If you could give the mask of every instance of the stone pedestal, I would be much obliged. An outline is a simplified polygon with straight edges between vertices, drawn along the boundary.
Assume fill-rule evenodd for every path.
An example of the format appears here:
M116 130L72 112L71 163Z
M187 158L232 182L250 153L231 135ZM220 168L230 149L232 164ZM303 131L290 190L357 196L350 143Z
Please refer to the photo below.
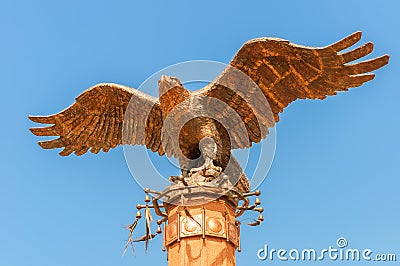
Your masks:
M205 265L236 265L235 251L240 246L240 231L239 225L235 220L235 211L237 202L231 198L224 196L218 199L212 199L208 200L203 197L200 200L193 197L191 206L183 206L173 202L163 203L168 216L168 223L165 227L164 234L164 240L168 253L168 265L173 266L182 265ZM195 205L197 199L199 204ZM186 198L191 195L185 195ZM176 200L179 201L179 196Z

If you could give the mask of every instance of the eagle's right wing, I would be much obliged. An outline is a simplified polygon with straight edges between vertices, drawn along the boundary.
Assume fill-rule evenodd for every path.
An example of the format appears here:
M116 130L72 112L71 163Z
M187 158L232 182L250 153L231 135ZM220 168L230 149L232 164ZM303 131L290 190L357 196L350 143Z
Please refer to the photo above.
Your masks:
M109 83L102 83L94 86L84 92L76 98L76 102L66 109L57 114L46 116L29 116L29 119L35 122L53 125L39 128L31 128L32 133L38 136L59 136L59 138L38 142L43 149L64 148L59 154L65 157L73 152L77 155L85 154L89 149L93 153L98 153L101 149L106 152L120 144L145 145L153 151L163 155L164 153L161 143L162 113L157 99L132 88L121 85Z

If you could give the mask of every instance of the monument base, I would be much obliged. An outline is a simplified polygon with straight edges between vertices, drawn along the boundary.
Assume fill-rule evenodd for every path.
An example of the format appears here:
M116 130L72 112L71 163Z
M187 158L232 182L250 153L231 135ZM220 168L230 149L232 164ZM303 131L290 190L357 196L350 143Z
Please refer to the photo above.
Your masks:
M198 205L186 206L167 204L163 203L168 215L168 225L165 226L164 234L164 239L168 254L168 264L172 266L181 265L236 265L235 251L239 246L240 231L239 230L239 223L235 222L235 201L229 199L224 196L206 203Z
M233 187L225 187L223 183L196 181L196 186L185 180L170 186L161 192L156 191L146 188L145 204L137 204L138 211L134 222L127 227L130 233L125 249L133 242L145 241L147 247L148 241L158 234L164 233L163 242L163 250L168 250L168 265L172 266L221 265L236 265L236 250L240 251L240 222L238 218L246 211L260 212L256 221L246 223L251 226L258 226L264 219L262 214L263 210L259 197L255 198L254 204L250 204L249 196L259 196L261 192L257 190L253 192L244 193ZM141 209L145 210L144 214L146 226L146 235L133 241L132 234L141 216ZM155 214L162 218L158 220L156 234L151 234L151 220L150 209L154 209Z

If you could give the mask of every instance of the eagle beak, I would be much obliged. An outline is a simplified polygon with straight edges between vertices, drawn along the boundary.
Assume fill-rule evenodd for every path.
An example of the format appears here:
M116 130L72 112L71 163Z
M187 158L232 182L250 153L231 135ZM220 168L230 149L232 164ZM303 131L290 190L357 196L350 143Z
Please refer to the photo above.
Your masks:
M178 86L182 87L182 85L178 78L162 75L158 83L159 89L159 96L163 95L166 92L170 89Z

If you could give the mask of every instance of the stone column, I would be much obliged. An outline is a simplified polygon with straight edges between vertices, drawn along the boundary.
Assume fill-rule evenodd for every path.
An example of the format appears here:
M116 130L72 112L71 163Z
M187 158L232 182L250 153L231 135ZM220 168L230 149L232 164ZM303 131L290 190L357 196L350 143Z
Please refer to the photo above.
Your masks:
M213 199L207 200L204 195L200 198L190 194L186 194L185 197L189 197L191 204L190 206L183 206L173 202L163 203L168 216L168 223L165 227L164 234L164 239L168 254L168 265L172 266L183 265L199 266L218 265L236 265L235 251L239 246L240 230L239 223L235 222L235 212L237 201L231 198L224 196L218 199ZM178 195L177 202L181 198Z

